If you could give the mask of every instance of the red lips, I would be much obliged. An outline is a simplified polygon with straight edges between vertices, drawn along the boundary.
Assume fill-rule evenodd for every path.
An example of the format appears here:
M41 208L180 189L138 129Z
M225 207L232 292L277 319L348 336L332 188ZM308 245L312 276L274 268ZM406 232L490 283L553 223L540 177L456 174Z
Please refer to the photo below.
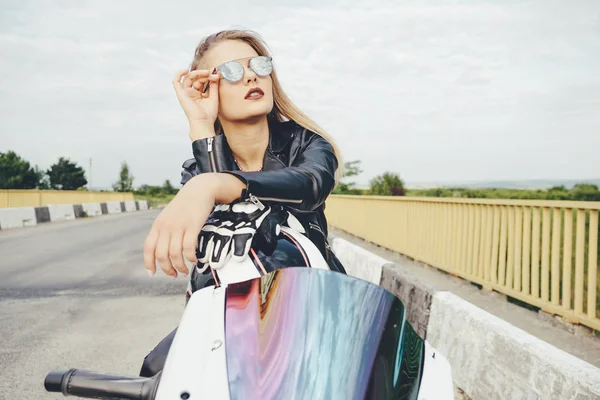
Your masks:
M256 92L262 96L264 96L264 92L258 87L254 87L249 90L245 96L244 99L248 99L251 94Z

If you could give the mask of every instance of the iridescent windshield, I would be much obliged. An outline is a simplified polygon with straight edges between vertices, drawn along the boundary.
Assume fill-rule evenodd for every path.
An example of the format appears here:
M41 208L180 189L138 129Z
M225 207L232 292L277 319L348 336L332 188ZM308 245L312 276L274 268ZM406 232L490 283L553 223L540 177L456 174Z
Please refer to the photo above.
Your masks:
M416 399L422 371L424 344L406 321L404 307L396 297L376 285L335 272L305 268L286 268L253 280L228 286L226 301L226 342L227 364L231 399Z

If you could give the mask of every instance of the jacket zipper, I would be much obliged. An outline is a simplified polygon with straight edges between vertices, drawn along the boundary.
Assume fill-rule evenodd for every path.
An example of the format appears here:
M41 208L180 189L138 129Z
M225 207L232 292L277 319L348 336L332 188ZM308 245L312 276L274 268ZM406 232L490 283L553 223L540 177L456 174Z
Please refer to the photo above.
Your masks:
M249 197L250 202L251 202L257 206L262 212L265 208L264 204L254 195L250 194Z
M249 195L249 200L256 205L262 210L266 207L264 205L260 200L268 201L281 202L282 202L298 204L302 203L302 200L286 199L273 198L263 197L258 197L252 194Z
M267 201L279 202L286 203L301 204L303 200L289 199L274 198L268 197L257 197L257 199Z
M211 172L217 172L216 169L216 163L214 157L213 149L213 145L214 137L209 137L208 140L207 144L208 152L210 163L212 170Z

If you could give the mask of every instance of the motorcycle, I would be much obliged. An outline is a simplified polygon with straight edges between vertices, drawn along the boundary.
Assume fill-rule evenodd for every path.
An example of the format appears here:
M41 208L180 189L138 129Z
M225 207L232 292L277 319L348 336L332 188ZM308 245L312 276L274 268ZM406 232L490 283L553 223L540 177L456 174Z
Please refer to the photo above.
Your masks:
M443 400L454 398L451 369L447 359L417 335L406 319L406 311L401 301L390 292L372 283L330 270L317 248L304 235L288 227L281 227L275 252L267 257L259 251L250 251L254 255L240 262L230 262L218 271L217 284L201 288L191 293L162 370L152 377L131 377L74 369L50 372L45 379L45 390L83 398L131 399L142 400L249 399L382 399Z

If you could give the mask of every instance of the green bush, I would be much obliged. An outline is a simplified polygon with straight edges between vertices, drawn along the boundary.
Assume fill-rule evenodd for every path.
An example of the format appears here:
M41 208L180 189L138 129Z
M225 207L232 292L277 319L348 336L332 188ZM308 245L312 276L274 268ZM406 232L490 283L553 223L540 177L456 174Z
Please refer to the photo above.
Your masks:
M406 194L410 196L435 197L481 198L500 199L550 200L594 201L600 201L600 190L597 185L587 184L578 184L569 190L563 186L552 187L546 190L538 189L534 190L520 189L506 189L494 188L486 189L464 188L444 188L422 189L409 189Z
M405 196L404 182L396 173L387 172L383 174L378 176L371 180L370 185L370 194L377 195L400 196Z

